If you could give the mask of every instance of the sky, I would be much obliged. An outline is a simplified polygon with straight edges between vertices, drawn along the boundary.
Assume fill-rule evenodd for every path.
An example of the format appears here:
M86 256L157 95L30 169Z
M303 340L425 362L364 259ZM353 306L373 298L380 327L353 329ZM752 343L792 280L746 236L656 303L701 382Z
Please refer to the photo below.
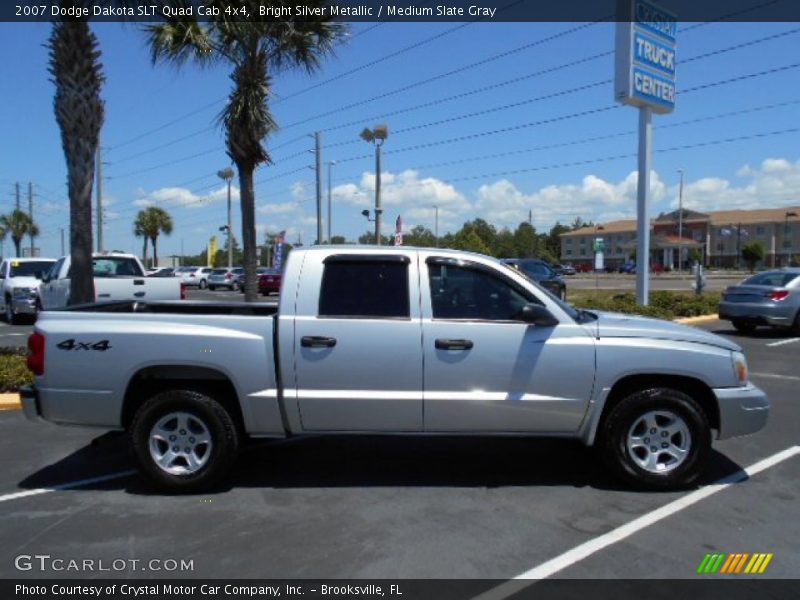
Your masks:
M360 211L374 207L375 151L358 136L363 128L387 123L390 134L383 147L382 190L385 235L391 234L399 214L406 230L421 224L433 230L438 206L439 234L457 231L466 221L481 217L498 227L515 227L530 215L539 231L580 218L597 222L636 217L637 110L613 102L614 24L542 23L363 23L351 25L349 37L315 74L289 71L274 73L270 107L280 128L265 141L274 163L259 167L255 174L258 239L285 229L290 242L313 243L316 236L314 132L321 131L324 232L327 228L328 172L332 173L332 232L353 241L372 228ZM683 204L696 211L800 205L800 64L797 59L800 23L720 23L679 25L677 39L678 96L674 113L655 117L651 210L653 216L678 206L679 170L684 172ZM142 243L132 234L136 212L154 204L165 208L174 220L173 234L159 238L159 255L198 254L226 220L226 186L216 173L230 164L217 118L231 87L228 67L153 65L140 24L95 23L106 80L102 94L107 109L102 133L105 249L141 252ZM61 229L69 229L65 162L52 106L54 90L47 71L48 24L4 23L0 25L0 80L4 82L0 119L0 214L14 210L16 181L20 183L22 207L28 208L28 182L33 183L34 218L42 230L37 242L43 256L61 255ZM233 179L234 230L241 240L237 185ZM2 253L13 252L8 239Z

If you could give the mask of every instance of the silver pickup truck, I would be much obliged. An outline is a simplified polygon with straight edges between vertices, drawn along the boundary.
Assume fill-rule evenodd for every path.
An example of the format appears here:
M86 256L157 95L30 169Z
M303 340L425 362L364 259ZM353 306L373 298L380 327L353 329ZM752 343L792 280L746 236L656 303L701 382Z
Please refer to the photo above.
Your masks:
M702 330L655 319L578 310L552 296L520 272L484 255L435 249L327 246L293 250L288 261L278 304L172 302L107 304L42 314L30 339L28 364L35 374L35 384L21 393L27 417L58 423L127 430L143 475L168 490L195 491L213 485L227 474L243 442L253 438L279 438L309 434L512 435L569 437L597 447L611 469L635 485L666 490L695 482L709 453L712 433L719 439L753 433L765 426L769 405L764 393L749 382L745 358L736 344Z

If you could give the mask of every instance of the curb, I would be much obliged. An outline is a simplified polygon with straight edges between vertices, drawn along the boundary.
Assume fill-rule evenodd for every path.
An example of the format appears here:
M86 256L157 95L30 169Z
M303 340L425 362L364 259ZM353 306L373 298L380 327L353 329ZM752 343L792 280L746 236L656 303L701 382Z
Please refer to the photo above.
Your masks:
M712 314L708 315L703 315L699 316L674 319L674 321L679 323L686 324L694 324L705 323L715 321L719 319L718 314Z
M2 393L0 396L0 410L20 410L22 407L19 395L18 393Z

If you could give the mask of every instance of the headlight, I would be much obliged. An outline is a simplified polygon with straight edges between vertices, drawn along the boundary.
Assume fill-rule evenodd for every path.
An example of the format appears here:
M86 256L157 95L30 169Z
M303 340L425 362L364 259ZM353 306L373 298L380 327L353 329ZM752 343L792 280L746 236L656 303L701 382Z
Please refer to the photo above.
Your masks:
M11 291L14 298L28 298L35 295L35 288L15 288Z
M739 384L743 386L747 384L748 378L748 368L746 359L743 353L739 352L732 352L732 361L735 377Z

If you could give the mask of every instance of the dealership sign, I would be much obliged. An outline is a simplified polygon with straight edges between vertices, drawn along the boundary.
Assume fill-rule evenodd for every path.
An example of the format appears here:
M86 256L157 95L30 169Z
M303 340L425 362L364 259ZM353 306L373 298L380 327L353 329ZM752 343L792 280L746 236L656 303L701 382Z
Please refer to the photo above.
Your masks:
M620 11L617 16L616 44L615 97L617 101L634 106L651 108L655 113L662 114L673 112L675 103L675 90L676 40L677 19L675 15L646 0L621 0L618 4Z

